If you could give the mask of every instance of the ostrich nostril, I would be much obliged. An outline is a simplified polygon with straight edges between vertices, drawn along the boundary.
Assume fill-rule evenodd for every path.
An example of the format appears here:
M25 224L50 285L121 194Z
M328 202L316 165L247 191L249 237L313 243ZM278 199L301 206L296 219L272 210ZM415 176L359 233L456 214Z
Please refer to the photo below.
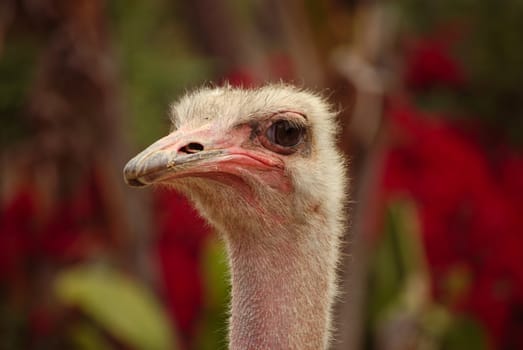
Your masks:
M199 143L192 142L188 144L179 149L179 152L190 154L197 153L201 151L203 151L204 147L203 145Z
M145 187L147 184L144 183L138 179L127 179L126 181L129 186L136 187Z

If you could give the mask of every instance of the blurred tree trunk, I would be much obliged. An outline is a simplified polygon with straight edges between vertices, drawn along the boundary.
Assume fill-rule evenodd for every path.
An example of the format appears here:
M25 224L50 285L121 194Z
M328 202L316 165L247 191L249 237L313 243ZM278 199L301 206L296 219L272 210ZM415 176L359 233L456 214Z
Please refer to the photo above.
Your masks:
M263 81L269 78L269 72L266 63L263 50L263 44L249 16L245 16L240 7L247 7L251 4L233 3L228 0L195 0L189 3L185 3L184 10L188 19L187 24L191 31L193 41L201 52L217 60L218 71L221 76L227 78L232 73L242 69L248 69L252 79Z

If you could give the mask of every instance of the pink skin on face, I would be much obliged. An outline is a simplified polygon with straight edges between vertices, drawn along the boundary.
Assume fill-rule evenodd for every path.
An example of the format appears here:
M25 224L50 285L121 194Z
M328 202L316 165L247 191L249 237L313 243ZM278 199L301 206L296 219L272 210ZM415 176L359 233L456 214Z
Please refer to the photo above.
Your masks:
M240 186L244 187L249 183L246 178L255 179L263 186L267 186L284 193L290 193L292 186L286 175L282 156L263 147L258 139L264 136L251 137L252 131L250 125L241 125L226 133L212 124L195 130L188 130L181 128L154 143L128 163L125 172L126 179L130 184L133 179L137 179L143 185L155 183L168 183L178 178L191 177L204 177L233 186ZM204 149L195 150L187 147L191 144L197 144ZM247 191L252 194L252 190Z

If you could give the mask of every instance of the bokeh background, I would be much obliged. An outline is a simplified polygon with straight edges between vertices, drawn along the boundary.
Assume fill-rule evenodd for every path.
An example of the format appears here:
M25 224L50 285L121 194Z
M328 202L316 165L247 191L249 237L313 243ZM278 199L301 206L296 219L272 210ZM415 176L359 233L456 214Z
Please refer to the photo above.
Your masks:
M320 91L340 110L340 146L351 159L351 201L347 211L350 222L340 274L342 296L336 307L337 332L331 349L523 349L523 32L523 3L519 0L250 0L74 0L1 0L0 13L0 349L225 349L228 292L226 259L219 239L181 196L164 190L126 189L120 172L129 158L169 130L168 105L181 94L205 83L256 86L267 82L284 81Z

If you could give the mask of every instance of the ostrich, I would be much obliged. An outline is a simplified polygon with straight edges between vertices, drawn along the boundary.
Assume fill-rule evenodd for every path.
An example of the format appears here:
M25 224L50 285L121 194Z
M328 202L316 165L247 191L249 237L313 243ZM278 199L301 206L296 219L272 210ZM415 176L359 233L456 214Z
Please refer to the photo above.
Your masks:
M343 204L346 188L344 159L335 146L335 114L325 100L316 94L288 85L280 84L251 89L241 89L228 86L217 88L202 88L183 97L171 108L173 131L130 160L124 170L125 181L131 186L141 187L153 184L167 184L189 198L201 214L222 235L227 248L232 288L229 334L230 349L324 349L328 347L331 330L331 308L336 292L336 268L343 225Z

